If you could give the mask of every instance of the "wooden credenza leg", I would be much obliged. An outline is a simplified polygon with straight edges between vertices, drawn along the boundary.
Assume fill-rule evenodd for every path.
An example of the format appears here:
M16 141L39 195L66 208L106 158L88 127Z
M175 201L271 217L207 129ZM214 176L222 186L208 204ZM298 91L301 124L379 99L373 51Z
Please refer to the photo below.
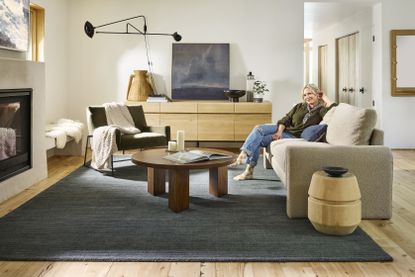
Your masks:
M180 212L184 210L189 208L189 169L173 170L172 168L169 172L169 207L172 211L176 212Z
M165 193L165 180L166 182L165 174L165 170L163 169L152 168L148 167L147 170L148 190L149 193L153 195L158 195L164 193Z
M228 169L225 165L224 167L214 168L210 168L209 171L209 193L217 197L219 197L228 193Z

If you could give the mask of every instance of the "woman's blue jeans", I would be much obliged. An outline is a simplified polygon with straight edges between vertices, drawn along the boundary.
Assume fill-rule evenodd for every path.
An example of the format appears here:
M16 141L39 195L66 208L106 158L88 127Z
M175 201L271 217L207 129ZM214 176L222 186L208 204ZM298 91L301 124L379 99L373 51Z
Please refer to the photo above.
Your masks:
M254 128L248 136L240 150L247 152L248 157L246 163L252 166L252 167L256 166L259 156L261 147L267 147L273 140L271 136L277 132L278 126L275 124L262 124L264 125L259 125ZM284 131L281 138L294 138L295 136L288 132Z

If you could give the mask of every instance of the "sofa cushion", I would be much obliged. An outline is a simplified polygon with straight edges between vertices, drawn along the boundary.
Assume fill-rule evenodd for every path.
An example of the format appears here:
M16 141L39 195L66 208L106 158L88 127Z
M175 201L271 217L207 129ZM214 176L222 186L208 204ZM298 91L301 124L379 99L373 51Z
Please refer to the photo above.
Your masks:
M323 148L332 147L326 143L305 141L304 139L292 138L294 139L282 139L274 141L270 144L270 151L272 155L272 164L275 170L278 172L276 168L277 166L284 174L286 170L286 151L287 147L293 146L298 147L310 147ZM285 182L285 176L279 176L284 184Z
M319 123L322 124L329 125L329 124L331 120L332 116L336 109L336 106L335 106L331 108L324 116L321 122Z
M312 142L319 141L324 137L325 133L326 135L327 125L325 124L320 124L316 125L312 125L304 129L302 133L301 134L301 138L302 138L308 141L314 141Z
M334 145L368 145L372 133L376 123L376 110L359 108L345 103L341 103L336 108L332 115L328 125L326 137L327 142Z

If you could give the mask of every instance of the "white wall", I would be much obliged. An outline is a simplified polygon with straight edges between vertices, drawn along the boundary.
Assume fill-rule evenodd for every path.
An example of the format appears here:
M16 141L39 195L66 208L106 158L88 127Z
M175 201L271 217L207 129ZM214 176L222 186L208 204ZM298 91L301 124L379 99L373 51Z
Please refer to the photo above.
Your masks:
M375 102L374 108L376 109L378 117L377 120L377 128L383 128L383 113L382 72L382 34L382 3L378 3L373 6L372 12L373 16L372 17L373 35L375 36L375 40L372 45L372 91L373 89L372 97Z
M32 168L18 175L12 177L4 181L0 182L0 202L1 202L13 196L41 180L47 177L46 153L44 146L45 110L45 65L42 63L36 63L19 60L9 59L4 59L0 58L0 89L23 88L33 88L32 105L32 164Z
M391 84L390 80L391 76L390 65L390 30L395 29L415 29L415 18L413 14L415 7L415 1L411 0L383 0L382 9L382 66L382 95L383 101L382 126L385 131L385 144L394 148L415 148L415 125L414 121L415 117L415 97L391 97Z
M359 39L358 48L360 52L361 62L359 69L360 86L356 88L357 106L366 107L372 107L372 12L370 8L365 8L354 15L341 21L318 32L313 35L313 82L317 84L318 82L318 47L322 45L327 45L328 58L327 59L327 93L330 98L331 99L335 100L336 86L336 39L359 31ZM363 95L359 91L360 87L364 87L366 91Z
M183 43L231 43L230 86L235 89L245 87L245 75L251 70L256 77L267 82L271 91L267 98L273 101L273 115L274 121L283 115L299 98L303 77L302 45L303 37L303 0L263 0L255 3L249 0L234 1L228 0L181 0L171 1L155 0L125 1L95 0L86 1L72 0L69 4L69 106L69 114L72 118L85 120L85 106L112 101L125 101L128 78L134 69L147 69L143 36L133 36L96 35L92 40L83 33L83 25L86 20L98 25L141 14L146 15L149 32L179 32L183 37ZM158 88L160 93L171 94L171 57L173 41L171 37L150 37L152 60ZM137 25L142 27L142 22L137 19ZM121 31L125 28L122 24Z
M68 9L67 0L31 0L31 2L37 4L45 9L45 56L46 78L46 103L47 107L46 111L46 123L54 122L58 119L68 117L68 112L69 108L68 101L68 96L70 92L68 89L68 40Z

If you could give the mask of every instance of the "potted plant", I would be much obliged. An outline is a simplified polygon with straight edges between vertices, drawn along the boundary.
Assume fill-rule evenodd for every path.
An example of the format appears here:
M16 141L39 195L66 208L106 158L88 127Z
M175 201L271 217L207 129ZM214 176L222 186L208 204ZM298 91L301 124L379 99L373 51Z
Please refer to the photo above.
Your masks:
M263 100L264 93L269 91L265 82L257 80L257 81L254 82L253 89L253 101L256 102L261 103Z

